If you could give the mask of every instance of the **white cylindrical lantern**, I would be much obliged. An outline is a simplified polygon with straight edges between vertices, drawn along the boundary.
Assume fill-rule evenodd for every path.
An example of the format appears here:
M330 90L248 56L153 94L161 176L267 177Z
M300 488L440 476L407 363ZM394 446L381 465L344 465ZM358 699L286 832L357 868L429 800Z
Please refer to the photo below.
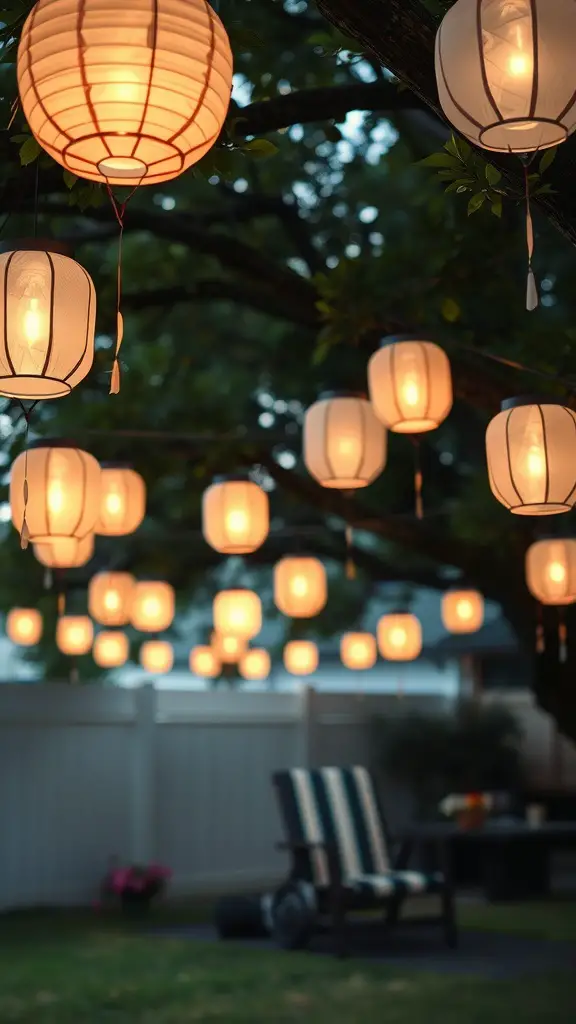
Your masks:
M107 626L121 626L130 622L131 606L136 581L131 574L123 572L102 572L97 574L90 580L88 590L88 605L90 614L95 621Z
M69 539L82 540L93 531L97 514L100 482L100 466L93 456L68 442L57 440L38 441L17 457L12 466L10 485L10 501L13 526L21 533L25 516L30 542L41 544L54 540Z
M199 645L190 650L189 663L190 671L197 676L204 678L217 678L221 673L221 662L214 650L209 645Z
M94 660L101 668L113 668L120 667L126 663L129 655L129 642L128 638L124 632L117 630L112 631L102 631L95 637L93 647L93 654Z
M8 614L6 624L6 634L12 642L20 646L32 646L38 643L42 636L43 624L42 614L36 609L30 608L13 608Z
M283 655L284 666L289 673L298 676L305 676L314 673L318 666L319 660L318 646L312 641L302 640L295 640L287 643L284 648Z
M82 539L63 537L54 538L47 542L34 544L33 549L36 559L43 565L49 568L61 569L81 567L90 561L94 553L94 534L90 533Z
M146 507L146 489L142 476L125 464L102 464L99 514L95 529L98 534L112 536L121 536L133 533L140 525L145 515Z
M341 659L344 666L353 670L367 670L373 667L377 659L377 646L375 637L371 633L360 632L343 634L340 644Z
M436 47L436 74L441 105L448 119L456 129L473 142L487 149L502 152L525 153L556 145L564 141L576 128L576 84L573 59L573 44L576 37L576 6L569 0L458 0L447 12L437 34Z
M77 656L85 654L91 649L93 641L93 623L87 616L79 616L65 615L58 618L56 632L56 645L63 654L71 656Z
M172 645L166 641L154 640L143 643L140 650L140 662L142 667L148 672L152 674L165 674L170 672L173 666L174 660L174 654Z
M83 178L118 185L156 184L174 178L202 158L218 139L228 109L232 80L232 57L226 31L208 0L130 0L130 4L104 3L100 0L38 0L23 26L18 50L17 73L22 108L34 137L47 153L67 170Z
M416 616L406 613L396 613L382 616L377 624L377 639L380 652L383 658L393 661L412 661L418 657L422 648L422 632L420 622Z
M267 679L270 673L271 663L270 655L265 649L259 648L254 648L245 652L239 661L238 670L240 675L247 680L262 680Z
M65 396L86 376L93 363L96 304L96 297L93 282L82 266L65 254L66 247L57 243L41 240L20 242L18 248L0 253L0 394L10 398L38 400Z
M235 635L248 640L260 632L262 625L262 611L260 597L251 590L245 589L220 591L215 597L213 604L213 619L215 632L222 635Z
M576 501L576 415L572 410L550 399L514 398L503 403L502 410L489 424L486 435L486 450L490 486L495 497L512 512L519 515L547 515L570 511Z
M365 396L352 393L325 394L305 412L303 442L304 461L309 472L323 487L349 490L367 486L379 476L386 464L387 444L386 432Z
M452 590L443 595L441 610L443 624L448 631L454 634L463 634L476 632L482 627L484 620L484 600L482 594L475 590Z
M326 571L322 562L315 557L285 556L274 566L274 600L277 607L282 613L293 618L311 617L317 615L325 606L327 599L327 584Z
M248 638L232 634L220 634L215 631L211 633L211 644L214 655L218 661L223 664L236 664L247 649Z
M576 539L568 538L552 538L539 541L531 545L526 554L526 581L531 594L544 605L568 605L576 602Z
M368 375L370 398L377 417L391 430L398 433L423 433L437 428L449 414L453 403L452 381L449 361L444 351L433 342L409 335L385 337L380 348L371 357L368 366Z
M268 496L261 487L246 476L238 476L217 478L203 494L202 511L202 530L207 543L217 551L229 555L250 553L258 549L266 540L269 530L269 503Z
M168 628L173 622L175 611L175 600L173 587L166 582L156 581L141 581L135 583L132 593L130 620L133 627L144 632L159 632Z

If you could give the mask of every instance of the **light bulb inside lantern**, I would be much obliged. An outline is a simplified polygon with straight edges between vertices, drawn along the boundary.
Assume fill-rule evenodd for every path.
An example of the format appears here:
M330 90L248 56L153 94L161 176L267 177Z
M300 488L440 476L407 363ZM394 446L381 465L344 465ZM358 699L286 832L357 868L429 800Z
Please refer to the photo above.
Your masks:
M31 618L28 616L24 617L21 617L19 624L19 631L21 636L26 637L30 635L33 629L33 624Z
M25 281L21 283L21 297L19 302L17 315L22 337L28 351L30 357L35 349L38 355L43 355L48 343L48 313L49 305L48 298L45 292L44 277L39 273L25 274Z
M304 597L308 591L308 583L306 577L302 575L297 575L290 580L290 592L296 597Z
M511 75L515 77L523 77L528 75L531 70L531 62L528 56L522 53L516 53L510 57L508 64L508 69Z
M400 627L396 627L391 630L390 635L390 641L393 646L398 648L403 647L406 643L407 638L406 631Z
M81 627L73 627L69 633L69 640L73 646L79 645L83 642L84 638L84 633Z
M122 497L118 494L113 492L108 494L107 495L105 500L106 510L112 515L118 515L122 510Z
M413 377L407 376L404 381L402 388L402 395L406 405L413 407L418 404L420 397L420 393L417 381Z
M249 521L247 514L244 510L236 509L228 513L226 517L226 526L229 533L233 535L240 535L245 533L248 529Z
M154 597L150 597L145 599L142 606L142 610L145 616L149 618L154 618L158 616L161 610L160 602Z
M551 562L548 568L548 573L551 581L555 583L564 583L566 576L566 570L564 565L559 562Z
M237 653L240 647L240 643L239 638L232 636L223 636L222 639L222 648L225 654L233 655Z
M232 628L243 628L246 624L246 615L243 609L239 608L232 608L230 612L230 624Z
M57 514L63 511L65 504L65 494L64 489L60 480L57 479L51 480L48 486L47 499L48 507L51 513Z
M118 609L120 605L120 598L117 590L109 590L105 592L104 600L104 604L105 608L109 611L114 611Z
M461 599L457 604L457 613L458 617L462 620L467 621L471 619L473 614L473 607L471 602L467 599Z
M357 452L358 446L358 439L352 436L344 436L339 438L338 443L338 447L340 455L353 455Z
M536 445L532 445L528 450L526 457L526 467L528 475L533 478L540 478L544 475L545 469L545 460L541 448Z

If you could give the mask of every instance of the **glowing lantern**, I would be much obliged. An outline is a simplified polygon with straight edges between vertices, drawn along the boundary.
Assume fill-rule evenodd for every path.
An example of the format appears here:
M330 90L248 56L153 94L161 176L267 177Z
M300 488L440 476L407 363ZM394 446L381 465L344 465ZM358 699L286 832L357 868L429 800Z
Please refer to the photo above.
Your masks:
M217 678L221 673L221 666L219 658L213 649L207 645L198 645L191 650L189 658L189 665L191 672L200 677L205 678Z
M125 664L129 655L129 640L125 633L121 631L102 631L95 638L93 648L93 657L97 665L104 668L114 668L119 667Z
M89 562L94 554L94 533L90 533L82 539L62 537L53 538L46 542L33 544L33 549L36 559L46 567L59 569L80 567Z
M420 654L422 647L422 634L420 622L416 616L405 612L381 616L377 626L377 639L380 652L383 658L393 661L408 661L415 660Z
M234 664L238 662L246 650L248 641L246 637L230 634L220 634L214 631L211 635L212 650L217 661L223 664Z
M56 631L56 643L59 649L63 654L73 656L86 654L92 646L93 640L93 623L87 616L74 616L64 615L58 619Z
M202 158L217 140L227 112L232 84L232 59L228 38L220 20L207 0L130 0L129 4L103 3L99 0L38 0L23 27L18 51L17 74L22 107L32 133L43 148L70 172L91 180L134 186L173 179Z
M398 433L420 433L436 429L449 414L453 401L451 373L449 361L444 351L433 342L406 335L385 338L379 350L372 355L368 367L368 374L370 397L377 417L391 430Z
M223 635L235 635L248 640L259 632L262 626L262 618L261 601L257 594L247 589L223 590L215 596L213 606L213 620L216 633Z
M238 669L239 673L244 679L251 680L264 680L269 676L271 665L271 661L269 653L264 649L254 648L247 651L242 657L239 663Z
M244 476L217 478L211 486L204 492L202 508L202 527L205 540L216 550L225 554L243 554L252 552L259 548L267 538L269 529L269 503L267 495L260 486Z
M495 497L513 513L521 515L546 515L567 512L575 505L576 497L576 414L561 404L548 399L516 398L502 403L502 410L489 424L486 435L486 449L490 486Z
M340 645L341 659L345 667L355 670L366 670L373 667L377 659L377 647L375 637L369 633L347 633L342 636Z
M149 581L136 582L133 588L130 615L131 624L137 629L146 632L159 632L168 628L174 619L175 607L174 591L171 585L165 582Z
M304 422L303 445L304 461L309 472L324 487L344 489L354 489L367 486L383 471L386 462L387 446L386 433L365 396L352 393L326 394L306 411Z
M576 539L555 539L540 540L529 547L526 556L526 578L528 587L532 595L544 605L568 605L576 602Z
M21 247L2 252L0 259L0 394L9 397L33 400L64 397L86 376L93 363L96 299L93 282L82 266L66 255L66 247L55 242L37 240L20 242Z
M299 640L295 640L287 643L284 648L283 656L284 666L289 673L299 676L305 676L313 673L318 666L319 661L319 657L317 645L313 641Z
M146 489L142 477L129 466L118 464L102 464L101 489L99 515L95 530L100 535L119 536L133 533L141 523L145 515L146 507Z
M327 584L325 567L317 558L309 557L286 556L274 566L274 601L279 610L284 614L294 618L315 616L324 608L327 598Z
M103 572L95 575L90 581L88 589L88 601L89 611L93 619L106 626L119 626L127 624L130 619L131 605L135 584L134 578L131 574L123 572Z
M446 593L442 600L442 620L446 629L453 634L463 634L475 632L481 628L484 620L484 599L478 591L472 590L454 590Z
M170 672L173 666L174 660L174 654L172 645L166 641L153 640L143 643L140 650L140 662L142 667L148 672L156 674L165 674Z
M23 608L14 608L8 613L6 625L7 636L15 644L22 646L32 646L38 643L42 635L43 622L41 613L37 609Z
M448 11L438 31L436 43L436 74L441 105L449 121L466 137L487 149L504 152L525 153L556 145L564 141L576 126L576 86L573 70L573 41L576 36L576 9L569 0L459 0Z

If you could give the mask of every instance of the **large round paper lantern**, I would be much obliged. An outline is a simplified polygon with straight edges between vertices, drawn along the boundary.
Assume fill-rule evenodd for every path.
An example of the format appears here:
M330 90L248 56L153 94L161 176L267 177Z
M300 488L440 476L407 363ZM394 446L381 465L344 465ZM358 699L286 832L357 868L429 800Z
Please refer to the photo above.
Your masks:
M125 4L104 0L38 0L24 25L18 50L17 73L22 108L34 136L47 153L72 173L91 180L130 186L156 183L174 178L202 158L217 140L228 110L232 80L232 57L225 29L208 0L132 0Z
M37 609L29 608L12 608L8 614L6 624L6 633L10 640L15 644L22 646L32 646L38 643L42 635L43 624L42 615Z
M90 533L82 539L63 537L53 538L46 542L33 544L33 549L35 557L40 563L49 568L60 569L81 567L90 561L94 553L94 534Z
M90 581L88 589L88 605L90 614L97 622L107 626L121 626L127 624L130 619L132 598L134 593L135 581L131 574L124 572L102 572L95 575Z
M66 396L87 374L93 363L96 304L96 297L93 282L85 269L66 254L66 247L55 242L26 240L6 251L5 244L0 257L0 394L12 398L35 400Z
M311 617L317 615L325 606L327 599L327 586L326 571L322 562L315 557L285 556L274 566L274 600L277 607L282 613L293 618Z
M259 632L262 626L262 612L260 599L256 593L247 589L236 589L219 592L215 597L213 604L213 619L215 632L224 635L234 635L245 638L248 640Z
M477 632L484 623L484 598L477 590L452 590L443 595L441 610L443 624L448 631L454 634L463 634Z
M142 667L148 672L154 674L165 674L170 672L173 666L174 660L174 654L172 645L166 641L154 640L143 643L140 650L140 662Z
M202 530L207 543L217 551L228 555L249 553L258 549L266 540L269 530L269 505L268 496L260 486L245 476L217 478L203 494L202 511Z
M215 651L209 645L198 645L190 650L189 662L189 666L192 673L202 678L217 678L221 673L221 663Z
M226 664L236 664L244 653L247 647L248 639L245 637L233 634L220 634L215 631L211 633L211 642L213 654L219 663Z
M306 411L304 420L303 447L304 460L309 473L324 487L350 490L367 486L377 478L386 465L387 445L386 433L365 396L352 393L325 394Z
M418 657L422 648L422 632L420 622L416 616L408 613L396 613L382 616L378 622L377 629L377 639L380 652L383 658L393 661L412 661Z
M245 652L240 660L238 666L239 673L244 679L257 681L267 679L270 673L271 664L271 660L269 652L261 648L253 648Z
M135 584L132 593L130 620L134 628L146 632L159 632L168 628L173 622L175 611L175 602L173 586L165 582L155 581L140 581Z
M112 631L102 631L95 637L93 647L93 657L96 664L103 668L114 668L119 667L125 664L129 655L129 641L127 636L124 632L117 630Z
M146 507L146 491L143 477L127 465L106 463L102 465L99 514L96 526L96 532L101 535L120 536L133 533L140 525L145 515Z
M341 659L344 666L353 670L366 670L373 667L377 659L377 646L375 637L371 633L360 632L343 634L340 644Z
M526 554L526 581L531 594L544 605L568 605L576 602L576 539L566 538L554 538L539 541L531 545Z
M299 676L304 676L312 674L318 666L319 660L319 655L317 646L313 641L303 640L295 640L287 643L284 648L283 655L284 666L289 673Z
M65 615L58 618L56 632L56 645L63 654L73 656L86 654L91 649L93 641L93 625L91 619L86 616L79 616Z
M28 538L33 543L42 543L57 539L83 540L93 530L98 510L100 479L100 467L96 459L87 452L66 441L53 439L35 442L26 452L20 453L12 465L10 485L10 501L13 525L21 534L25 517L28 530Z
M368 365L368 376L370 397L377 417L391 430L398 433L421 433L436 429L448 415L452 407L453 397L450 364L445 352L433 342L415 336L402 335L386 337L379 348L372 356Z
M486 448L489 480L494 497L513 513L520 515L548 515L570 511L576 501L576 415L572 410L550 399L516 398L502 403L502 410L488 425L486 436Z
M569 0L458 0L447 12L437 34L436 47L436 72L440 101L445 114L454 127L473 142L493 151L524 153L556 145L564 141L576 128L576 85L573 60L573 44L576 37L576 6Z

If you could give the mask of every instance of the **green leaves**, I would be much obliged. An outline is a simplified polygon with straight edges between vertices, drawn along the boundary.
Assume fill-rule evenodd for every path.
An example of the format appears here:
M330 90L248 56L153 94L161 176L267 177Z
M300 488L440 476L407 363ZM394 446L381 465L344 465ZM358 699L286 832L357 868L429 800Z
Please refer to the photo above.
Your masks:
M558 151L558 147L551 147L545 151L539 163L539 172L542 176L550 166L551 166L555 159Z
M487 203L492 213L498 217L502 216L502 199L508 193L500 185L502 178L502 173L495 165L485 162L465 140L452 135L440 152L432 154L419 163L423 166L435 168L440 179L446 183L446 191L458 194L472 193L468 203L468 216L477 212Z
M250 140L241 147L243 151L258 159L274 156L279 151L278 146L269 140L264 138Z
M490 164L486 164L485 169L485 176L487 181L491 186L495 186L501 181L502 175L499 169L494 166Z
M33 136L28 136L21 146L20 145L19 154L20 162L22 166L26 166L34 162L40 155L42 151L40 146Z
M449 297L443 300L441 308L442 315L445 320L450 323L455 323L460 318L461 312L461 308L457 301Z
M486 195L484 192L480 192L473 195L469 201L468 206L468 214L469 216L477 212L483 205L486 199Z

